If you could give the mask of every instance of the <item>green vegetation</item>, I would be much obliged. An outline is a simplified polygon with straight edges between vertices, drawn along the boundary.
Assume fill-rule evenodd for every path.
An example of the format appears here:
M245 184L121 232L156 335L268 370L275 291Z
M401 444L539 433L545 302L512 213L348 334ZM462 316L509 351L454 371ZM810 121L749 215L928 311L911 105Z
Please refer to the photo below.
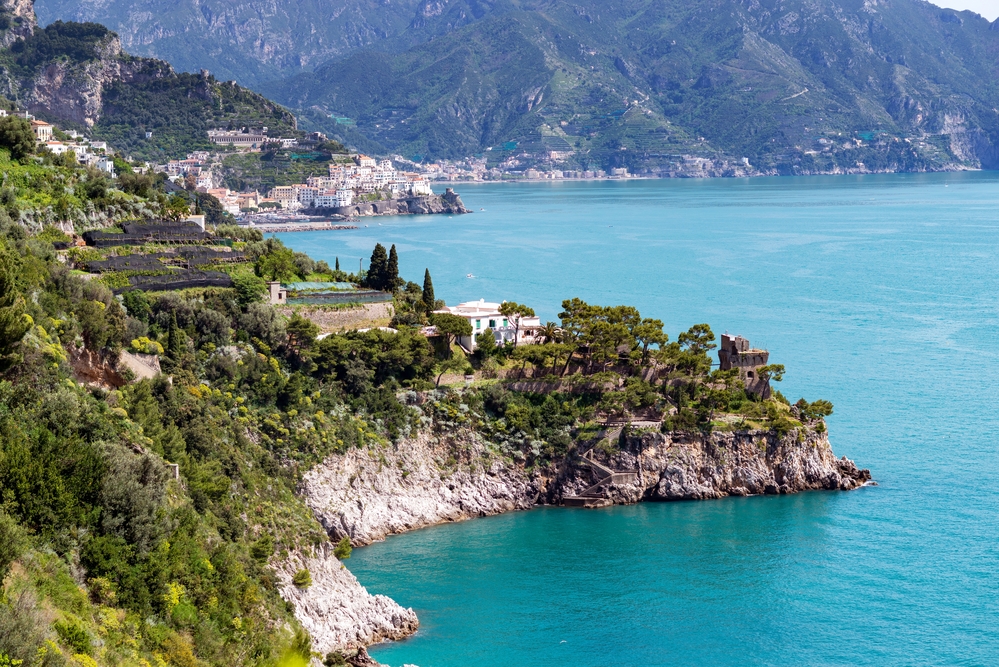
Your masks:
M569 298L557 323L545 325L538 345L500 346L483 337L480 352L470 358L454 344L456 337L472 335L467 319L433 312L439 305L427 270L423 288L398 276L398 253L377 245L367 279L395 293L396 332L375 329L318 336L319 326L295 312L287 318L262 300L265 278L358 279L269 240L223 224L215 232L237 239L248 261L228 266L235 286L155 293L132 291L116 297L103 281L84 280L59 259L52 243L65 243L66 233L37 223L33 236L19 220L41 220L38 205L71 195L78 210L122 217L127 209L181 212L180 205L151 185L151 198L123 192L78 166L12 159L0 151L7 178L0 199L0 360L0 661L24 667L119 665L193 667L236 664L269 667L313 659L307 636L278 592L276 567L290 556L330 548L338 559L350 558L350 540L333 544L296 492L305 471L332 453L399 442L423 429L442 435L466 428L482 434L495 454L526 465L544 465L569 454L599 420L662 419L663 429L694 430L769 428L785 434L805 426L820 431L833 406L826 401L787 403L779 393L769 399L748 394L736 373L710 370L714 336L708 325L695 325L671 343L661 324L626 306L602 307ZM157 356L164 375L129 383L110 371L124 349ZM147 249L120 247L66 250L67 260L83 262ZM450 373L479 376L479 383L467 388L438 387ZM513 320L534 313L527 305L509 303L504 309ZM314 582L308 569L295 573L292 584L305 589ZM534 380L535 393L513 391L509 381ZM778 382L784 367L771 364L760 372ZM430 322L440 335L428 340L420 328Z
M304 589L310 587L312 584L312 580L310 572L306 569L301 569L293 577L292 582L297 588Z
M34 134L28 121L22 118L12 116L0 117L0 148L6 148L13 159L19 160L34 152L36 142Z
M340 560L345 560L350 558L352 551L352 546L349 537L344 537L339 541L334 550L334 556Z
M182 73L174 74L163 71L164 64L157 61L136 61L142 69L142 75L132 82L117 81L105 91L104 112L94 129L94 136L137 158L162 160L185 155L195 150L209 150L215 148L208 140L207 130L221 127L266 127L272 136L298 137L294 117L287 111L257 94L233 84L216 81L213 76ZM145 132L153 132L147 140ZM142 83L145 76L151 80Z
M81 23L56 21L43 29L35 30L30 37L14 42L9 49L22 73L31 73L41 66L55 60L68 60L74 62L85 62L100 58L99 48L111 34L107 28L97 23Z
M163 192L150 187L145 196L129 193L96 169L83 167L73 162L53 160L49 153L36 160L31 154L13 159L10 149L0 146L0 168L5 176L0 192L0 220L21 220L36 229L55 223L67 222L84 229L107 225L112 222L140 217L153 217L161 212L168 201Z
M706 7L683 0L617 2L561 0L542 4L495 3L469 15L453 4L432 18L420 14L410 27L370 48L343 54L316 70L265 86L263 92L298 109L303 121L364 150L433 159L483 154L492 165L510 159L562 169L626 167L633 171L679 168L683 155L730 160L729 174L744 156L757 168L786 173L841 169L920 170L967 159L925 134L957 113L987 138L970 162L998 165L994 147L999 144L999 90L993 85L995 33L987 21L918 2L895 3L873 15L856 2L790 0L777 11L765 4L718 0ZM552 152L571 155L552 161ZM357 122L341 125L342 116Z
M369 261L369 268L365 277L365 285L371 288L391 292L397 292L405 283L399 276L398 257L394 243L387 255L384 247L380 243L376 244Z
M346 148L337 142L329 142L310 152L302 152L303 149L288 149L272 148L260 153L236 153L223 159L222 177L227 187L236 191L255 190L266 192L276 186L304 183L309 176L327 175L329 164L346 160Z
M30 110L50 120L60 121L67 126L89 131L94 139L104 140L125 154L135 158L161 160L212 147L207 138L207 130L218 127L266 126L273 136L299 137L295 119L288 111L258 95L233 83L223 83L208 74L175 73L167 63L156 60L134 58L117 50L116 35L100 24L56 21L44 28L36 27L30 35L19 29L20 38L7 41L9 48L0 50L0 68L15 99L31 99L37 83L49 92L50 85L40 83L45 77L54 75L46 68L58 67L60 83L51 100L39 99ZM92 73L86 68L96 61L104 63L104 71L121 73L103 84L98 108L93 107L92 94L87 88ZM4 138L5 132L0 126L0 141L18 158L27 153ZM131 171L127 164L116 162L120 172L126 174ZM0 32L10 29L13 24L8 20ZM30 19L17 18L21 25Z

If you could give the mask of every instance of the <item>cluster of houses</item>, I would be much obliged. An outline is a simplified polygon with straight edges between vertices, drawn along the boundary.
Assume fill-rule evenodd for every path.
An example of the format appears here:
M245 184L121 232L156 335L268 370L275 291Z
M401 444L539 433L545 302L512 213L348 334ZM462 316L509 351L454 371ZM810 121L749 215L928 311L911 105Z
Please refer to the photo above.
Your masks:
M377 161L369 156L358 154L348 163L330 163L327 175L309 177L306 183L275 187L268 192L267 199L274 202L283 209L294 210L305 208L337 208L351 205L358 196L386 190L394 197L428 196L433 194L430 182L420 174L397 171L390 160Z
M329 164L327 174L309 177L305 183L274 187L264 195L257 191L235 192L219 186L212 163L213 155L206 151L197 151L180 160L172 160L155 168L173 181L191 185L198 191L207 193L219 200L225 211L234 215L262 208L278 208L290 211L313 208L334 208L350 206L361 196L387 191L394 197L427 196L434 194L430 182L419 173L398 171L390 160L379 161L365 155L355 155L350 162Z
M17 116L28 120L34 133L38 147L45 149L56 155L61 155L68 152L74 153L77 161L82 164L92 166L105 173L112 178L116 177L113 160L106 142L89 140L74 130L66 132L70 141L55 140L55 127L50 123L37 119L28 112L11 112L0 109L0 117L11 115Z

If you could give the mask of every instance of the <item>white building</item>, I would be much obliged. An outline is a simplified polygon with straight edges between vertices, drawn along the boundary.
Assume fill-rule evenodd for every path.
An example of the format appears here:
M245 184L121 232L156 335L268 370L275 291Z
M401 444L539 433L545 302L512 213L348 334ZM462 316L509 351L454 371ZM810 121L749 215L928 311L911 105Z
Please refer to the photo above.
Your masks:
M336 207L350 206L353 201L353 191L349 189L338 189L335 194Z
M112 158L107 156L101 156L95 163L96 168L105 173L112 178L116 178L116 175Z
M313 206L315 200L321 191L319 188L301 184L293 186L297 200L302 207L307 208Z
M500 313L501 303L478 301L467 302L433 312L440 313L448 313L462 317L470 323L472 330L471 336L458 338L458 343L467 350L472 351L476 348L475 337L487 330L491 330L494 334L497 345L503 345L508 342L525 343L534 343L535 333L541 325L539 317L521 317L518 321Z

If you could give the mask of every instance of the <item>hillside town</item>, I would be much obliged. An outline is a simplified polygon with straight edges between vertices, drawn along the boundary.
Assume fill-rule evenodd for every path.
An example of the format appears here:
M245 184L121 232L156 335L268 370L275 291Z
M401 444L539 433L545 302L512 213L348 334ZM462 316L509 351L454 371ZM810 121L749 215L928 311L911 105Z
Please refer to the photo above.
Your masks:
M74 154L77 162L83 165L92 166L101 171L112 178L116 178L113 155L106 142L100 141L91 141L77 131L60 132L50 123L35 118L35 116L25 111L10 112L0 108L0 117L5 117L9 115L22 117L29 122L39 148L44 149L55 155L62 155L69 152Z

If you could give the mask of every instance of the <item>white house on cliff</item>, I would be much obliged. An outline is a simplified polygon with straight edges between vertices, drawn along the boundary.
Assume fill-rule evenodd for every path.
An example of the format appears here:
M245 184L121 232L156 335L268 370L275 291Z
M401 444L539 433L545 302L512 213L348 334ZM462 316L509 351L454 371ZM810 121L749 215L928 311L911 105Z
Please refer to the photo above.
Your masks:
M459 316L469 321L473 334L469 337L459 337L457 342L467 350L472 351L476 348L475 337L487 330L493 331L497 345L503 345L508 342L525 343L534 343L536 330L541 326L539 317L520 317L518 321L500 313L501 304L481 300L462 303L436 311L436 313L448 313Z

